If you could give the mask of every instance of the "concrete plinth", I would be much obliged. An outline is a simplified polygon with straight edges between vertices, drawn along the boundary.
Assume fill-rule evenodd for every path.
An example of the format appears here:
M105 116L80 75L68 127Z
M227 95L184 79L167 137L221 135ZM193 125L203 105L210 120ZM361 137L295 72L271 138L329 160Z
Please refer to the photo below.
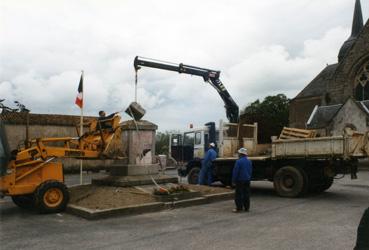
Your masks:
M155 137L157 126L151 122L142 120L138 121L129 120L122 123L121 125L122 131L123 151L128 158L128 164L137 165L143 165L154 164L156 163L155 154Z
M124 165L113 165L110 169L110 175L115 176L128 176L147 175L157 175L159 172L159 165L157 164L143 165L128 164Z
M109 176L98 178L96 178L92 179L92 184L95 185L117 186L124 187L138 186L145 185L151 185L154 183L153 182L151 178L152 176L155 181L155 182L159 184L168 183L178 183L178 179L177 177L173 177L161 175L162 176L156 175L138 175L134 176L130 175L132 176Z

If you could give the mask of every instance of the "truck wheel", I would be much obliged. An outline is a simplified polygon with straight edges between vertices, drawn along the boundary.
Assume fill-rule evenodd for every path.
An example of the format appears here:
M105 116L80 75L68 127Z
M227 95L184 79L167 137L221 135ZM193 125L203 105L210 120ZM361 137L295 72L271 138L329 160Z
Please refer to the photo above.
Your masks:
M290 166L286 166L281 168L275 173L273 183L274 181L274 188L279 196L286 197L297 197L305 193L307 188L306 182L306 178L303 176L306 176L302 170L298 168Z
M69 193L66 186L62 183L58 181L50 180L52 181L47 181L43 183L36 189L35 194L35 205L37 209L38 209L40 213L55 213L59 212L64 211L69 200Z
M312 193L321 193L327 190L332 186L334 179L333 177L325 177L324 179L316 183L314 187L311 188Z
M201 168L195 167L194 167L189 171L187 179L189 184L198 184L200 169Z
M322 187L322 191L326 191L327 190L333 185L334 179L333 177L326 177L324 181L324 185Z
M34 208L34 198L33 194L26 194L28 195L23 195L11 196L11 198L14 204L15 204L19 207L23 209L30 209Z

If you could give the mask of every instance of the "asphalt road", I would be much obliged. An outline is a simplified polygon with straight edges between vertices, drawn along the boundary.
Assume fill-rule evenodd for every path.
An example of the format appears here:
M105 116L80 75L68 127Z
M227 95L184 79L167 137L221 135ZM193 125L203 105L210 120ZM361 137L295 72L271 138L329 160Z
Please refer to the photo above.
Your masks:
M351 180L347 177L338 181L326 192L322 194L298 199L289 199L277 197L274 192L270 183L265 182L253 183L253 191L251 213L232 214L233 202L228 201L205 205L134 216L113 218L96 221L89 221L64 213L60 214L40 215L21 210L11 203L8 199L0 200L0 249L137 249L284 249L352 249L356 238L357 226L363 212L369 205L369 172L360 172L358 180ZM66 177L70 185L79 180L77 175Z

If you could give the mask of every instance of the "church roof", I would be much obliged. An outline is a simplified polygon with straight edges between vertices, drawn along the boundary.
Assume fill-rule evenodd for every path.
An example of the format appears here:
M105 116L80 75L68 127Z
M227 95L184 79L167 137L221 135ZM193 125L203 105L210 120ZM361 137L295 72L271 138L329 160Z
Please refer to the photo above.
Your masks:
M339 62L341 62L349 51L355 42L362 30L364 25L362 12L360 0L356 0L354 14L352 26L352 31L350 36L344 43L341 48L339 52L338 58Z
M312 113L310 118L307 124L308 129L315 129L326 128L331 122L341 109L350 99L350 97L346 102L345 104L341 104L326 106L316 106ZM369 100L365 100L367 101L357 101L355 102L360 109L368 116L369 116Z
M337 104L339 105L321 106L316 108L313 112L312 116L307 125L308 128L318 129L319 128L323 128L327 127L341 108L343 105L341 104Z
M331 64L333 65L328 65L325 69L318 74L318 76L309 83L295 98L297 99L302 98L315 96L319 96L323 95L326 89L326 85L328 81L332 79L338 66L338 64Z

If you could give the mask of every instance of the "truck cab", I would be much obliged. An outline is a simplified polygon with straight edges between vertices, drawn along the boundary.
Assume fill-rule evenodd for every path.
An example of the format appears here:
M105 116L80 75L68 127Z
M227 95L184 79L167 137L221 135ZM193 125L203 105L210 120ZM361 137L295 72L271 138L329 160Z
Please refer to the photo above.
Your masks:
M257 124L250 125L246 124L239 125L238 123L227 123L220 120L218 128L217 129L214 122L206 123L204 127L190 129L182 134L171 134L170 139L170 150L169 155L179 163L178 174L183 177L187 176L189 184L196 184L199 172L201 168L201 161L208 149L209 143L214 142L216 145L216 150L219 158L236 157L239 146L240 140L243 140L243 145L249 145L248 147L252 152L252 148L257 144ZM228 179L224 180L214 173L213 179L226 183L229 183Z
M195 159L202 159L208 149L209 143L213 142L217 144L219 138L216 132L214 122L209 122L202 127L194 128L189 129L191 130L186 131L182 134L170 134L169 150L170 156L178 162L183 164Z

